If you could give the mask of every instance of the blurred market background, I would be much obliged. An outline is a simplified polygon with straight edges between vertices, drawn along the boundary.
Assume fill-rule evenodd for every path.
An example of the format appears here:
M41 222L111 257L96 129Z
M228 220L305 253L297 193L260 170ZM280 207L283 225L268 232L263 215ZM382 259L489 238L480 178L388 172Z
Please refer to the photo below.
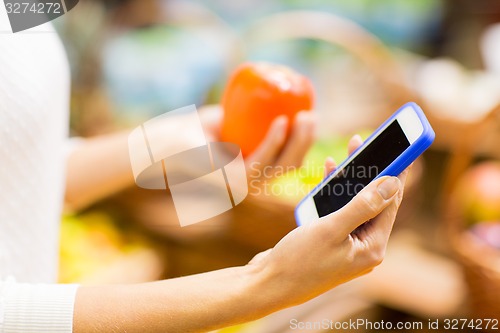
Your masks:
M365 136L402 104L412 99L422 105L437 133L436 143L416 164L384 263L370 275L344 285L312 301L252 323L224 330L220 332L288 332L290 318L304 321L357 319L421 322L439 318L500 318L500 167L497 161L500 157L500 2L495 0L231 0L83 0L72 12L54 22L67 50L72 72L71 124L72 136L88 137L134 126L177 107L218 103L228 75L240 62L262 60L285 64L312 78L317 94L316 109L320 118L319 139L307 156L308 167L321 166L326 156L333 155L339 162L346 156L347 139L356 132ZM242 205L214 219L181 229L167 193L132 188L79 213L67 214L63 217L60 280L64 282L103 283L133 283L190 274L246 263L254 254L271 247L294 227L293 208L303 194L259 197L249 196ZM275 181L276 186L292 184L298 188L309 188L321 180L307 173L301 176L285 175ZM475 331L470 326L460 331Z

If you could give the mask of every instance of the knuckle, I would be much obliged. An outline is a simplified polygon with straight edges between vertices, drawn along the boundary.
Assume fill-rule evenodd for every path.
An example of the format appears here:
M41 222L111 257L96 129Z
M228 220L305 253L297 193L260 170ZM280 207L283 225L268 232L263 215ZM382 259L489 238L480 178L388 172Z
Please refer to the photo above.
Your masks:
M379 213L380 209L380 205L379 203L380 201L376 194L370 191L366 192L362 194L359 199L360 209L365 212L366 216L366 219L369 219L373 217Z
M379 247L372 250L370 254L370 260L373 267L375 267L381 264L383 261L385 257L385 248L381 246L379 246Z
M378 266L383 262L384 258L384 256L377 256L374 258L373 265L374 267Z
M359 253L358 253L353 249L349 249L351 250L346 251L344 258L347 264L348 263L350 265L354 265L355 262L359 260Z
M386 247L382 244L376 243L372 243L366 249L363 254L364 261L366 269L372 269L382 263L385 257Z

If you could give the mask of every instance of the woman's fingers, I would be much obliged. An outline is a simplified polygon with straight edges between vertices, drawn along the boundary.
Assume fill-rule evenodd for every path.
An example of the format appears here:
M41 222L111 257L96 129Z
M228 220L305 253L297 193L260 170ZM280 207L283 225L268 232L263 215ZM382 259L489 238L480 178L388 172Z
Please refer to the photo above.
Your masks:
M301 167L305 155L313 143L315 138L316 118L314 112L302 111L295 116L291 133L281 153L277 159L276 164L285 167Z
M391 233L395 221L395 217L400 206L402 202L404 193L404 187L406 183L407 177L411 169L411 165L401 173L398 177L401 183L401 187L396 199L384 212L380 217L373 221L377 226L374 231L376 234L374 235L375 239L378 239L382 242L387 242Z
M370 252L372 252L367 255L372 258L377 258L381 259L384 257L386 246L393 228L397 213L400 205L402 201L406 179L409 169L405 169L397 178L400 183L398 192L394 199L387 208L384 209L379 215L357 230L357 233L361 240L367 242Z
M329 174L335 170L337 166L335 160L331 157L327 157L325 161L324 168L324 178L326 178Z
M349 155L351 154L363 143L362 138L358 135L354 135L350 140L348 144L348 151ZM336 169L337 165L333 158L332 157L328 157L325 161L324 170L324 178L326 178L330 173Z
M374 181L368 185L355 196L346 206L324 218L326 220L332 221L331 225L331 229L333 233L341 237L346 237L352 233L358 227L368 221L376 217L396 199L396 195L401 189L401 181L396 177L383 177ZM347 187L345 190L349 190Z
M273 167L278 166L287 167L300 167L305 155L314 141L316 121L314 113L310 112L299 112L295 118L291 133L287 139L288 118L284 116L277 117L272 124L264 140L253 154L247 158L247 165L249 164L253 170L259 170L265 167Z
M247 162L251 167L253 169L261 169L267 166L273 166L275 161L281 150L286 140L288 123L288 118L285 116L280 116L273 121L263 141L251 155L247 158Z
M348 144L348 154L351 155L357 148L363 144L363 141L360 135L356 134L350 140Z

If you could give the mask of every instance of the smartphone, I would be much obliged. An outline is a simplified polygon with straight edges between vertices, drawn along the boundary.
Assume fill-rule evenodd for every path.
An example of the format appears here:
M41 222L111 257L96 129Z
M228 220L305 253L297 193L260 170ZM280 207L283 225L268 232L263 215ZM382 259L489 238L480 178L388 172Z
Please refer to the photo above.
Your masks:
M432 128L418 104L411 102L404 105L388 119L357 149L304 198L298 205L295 210L296 221L299 226L312 222L339 209L351 201L354 196L372 181L383 176L397 176L430 146L434 140L435 134Z

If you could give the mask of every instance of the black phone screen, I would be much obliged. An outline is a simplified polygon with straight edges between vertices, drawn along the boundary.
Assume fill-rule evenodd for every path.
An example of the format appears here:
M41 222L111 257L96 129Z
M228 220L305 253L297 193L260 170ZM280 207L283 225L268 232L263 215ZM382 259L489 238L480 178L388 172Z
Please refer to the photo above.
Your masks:
M333 178L313 196L319 217L327 215L339 209L351 201L353 197L367 185L397 158L402 153L411 145L396 118L386 129L382 132Z

